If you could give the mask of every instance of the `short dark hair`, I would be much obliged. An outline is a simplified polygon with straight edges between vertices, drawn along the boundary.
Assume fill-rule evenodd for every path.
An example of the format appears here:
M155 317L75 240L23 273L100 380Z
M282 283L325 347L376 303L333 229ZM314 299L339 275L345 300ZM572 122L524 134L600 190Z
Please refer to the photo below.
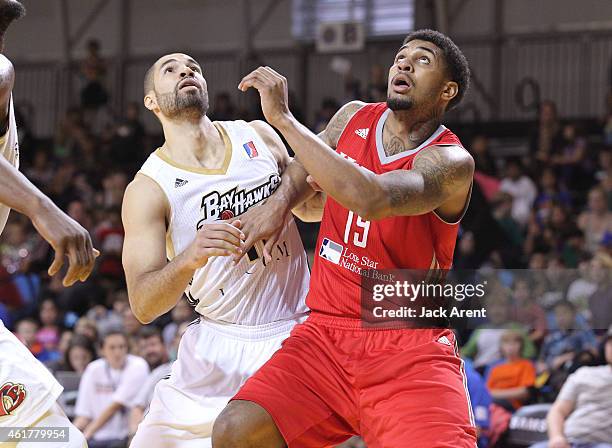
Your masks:
M158 337L163 344L163 339L162 334L159 328L155 326L146 325L148 326L144 326L139 330L138 335L139 340L148 339L154 337Z
M71 338L67 349L64 355L64 362L65 366L73 370L69 360L69 355L71 350L76 347L79 347L91 353L92 355L92 360L96 358L97 355L95 346L92 340L83 335L75 334Z
M470 73L468 61L462 52L454 42L447 36L437 31L429 29L422 29L409 33L402 43L402 47L411 41L416 40L424 40L432 43L442 50L450 79L458 84L458 94L449 102L447 110L454 108L463 98L469 87L470 79Z
M156 64L157 63L153 63L147 70L145 74L144 81L144 94L145 96L151 91L155 89L154 80L154 75Z
M127 334L123 329L119 328L111 328L102 335L100 339L100 347L103 347L105 342L107 338L114 335L118 335L123 336L126 342L130 342Z

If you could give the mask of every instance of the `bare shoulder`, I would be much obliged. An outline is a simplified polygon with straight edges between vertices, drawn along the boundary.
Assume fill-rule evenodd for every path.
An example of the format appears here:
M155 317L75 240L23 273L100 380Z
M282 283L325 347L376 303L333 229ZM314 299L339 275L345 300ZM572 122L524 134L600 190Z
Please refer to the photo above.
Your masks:
M327 144L333 148L335 148L339 139L347 124L357 112L367 104L367 103L357 100L345 104L340 108L332 118L323 132L319 133L319 137L323 139Z
M463 184L471 183L474 171L474 161L471 155L465 149L460 146L452 145L436 145L425 149L418 153L414 161L413 168L432 180L439 184L440 187L451 187L455 188Z
M273 127L266 122L261 120L254 120L248 123L262 139L266 145L274 155L282 171L289 161L289 155L284 143Z
M159 185L151 178L138 172L135 177L128 185L125 190L122 207L122 213L124 224L132 218L137 218L141 216L148 218L159 216L163 218L169 213L169 205L167 197Z

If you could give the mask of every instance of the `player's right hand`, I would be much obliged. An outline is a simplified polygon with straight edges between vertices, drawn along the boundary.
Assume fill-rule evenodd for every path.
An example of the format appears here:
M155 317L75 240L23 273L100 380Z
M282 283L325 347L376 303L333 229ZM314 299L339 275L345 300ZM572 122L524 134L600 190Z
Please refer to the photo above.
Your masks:
M197 269L205 265L210 257L219 256L240 255L244 253L244 243L245 237L244 233L240 230L241 224L240 220L235 220L231 223L225 222L208 224L204 224L198 231L194 240L184 253L186 266L190 269Z
M100 253L93 247L89 233L80 224L63 212L49 200L48 202L40 207L36 214L31 217L33 225L40 235L51 245L55 252L54 260L48 270L48 275L53 276L59 272L64 263L64 256L68 256L69 266L62 283L66 287L70 286L79 280L83 282L88 278L92 271L95 263L95 259Z

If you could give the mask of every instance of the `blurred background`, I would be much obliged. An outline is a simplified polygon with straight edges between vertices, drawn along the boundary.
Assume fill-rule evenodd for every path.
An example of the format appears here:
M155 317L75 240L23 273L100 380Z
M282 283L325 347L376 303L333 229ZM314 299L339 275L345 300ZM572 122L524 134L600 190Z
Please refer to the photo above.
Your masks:
M471 205L461 227L455 258L456 268L540 269L549 273L548 285L540 289L514 275L505 284L501 300L505 322L515 322L530 349L523 353L534 371L512 386L529 390L504 408L507 414L493 413L503 432L495 424L491 437L482 437L481 447L500 439L497 446L526 446L544 434L540 425L524 441L502 439L513 413L523 405L552 402L566 377L580 366L601 363L605 329L612 324L611 286L612 248L612 1L600 0L419 0L23 0L29 14L9 29L5 52L17 69L13 96L18 117L21 169L40 188L89 231L102 254L92 279L67 289L45 275L52 254L25 218L14 212L0 240L0 318L65 384L64 403L70 412L78 393L79 377L91 359L104 355L99 346L101 334L118 327L127 333L130 353L145 357L152 369L173 360L182 329L195 317L185 302L149 326L142 326L130 312L121 263L123 233L119 211L124 189L151 151L163 142L160 125L142 105L144 72L160 55L177 51L188 53L202 64L211 102L209 116L214 120L262 118L256 93L241 94L236 87L241 77L260 64L270 65L288 78L293 113L313 130L319 133L340 106L351 100L385 101L388 70L405 35L413 29L434 28L451 36L467 56L472 72L472 86L462 104L446 116L445 124L459 136L476 161L476 179ZM485 385L494 364L508 357L501 350L502 340L512 342L513 335L498 327L496 334L479 331L461 336L466 359L472 359ZM313 252L318 226L300 223L306 250ZM487 386L494 400L498 390L495 381Z

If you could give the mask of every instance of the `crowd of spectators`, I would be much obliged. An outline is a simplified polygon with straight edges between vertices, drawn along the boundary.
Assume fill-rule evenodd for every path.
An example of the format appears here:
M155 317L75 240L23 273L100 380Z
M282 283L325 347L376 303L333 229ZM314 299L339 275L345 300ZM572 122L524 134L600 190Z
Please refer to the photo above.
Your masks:
M506 157L495 152L496 132L465 134L460 126L454 127L475 159L476 171L471 204L461 227L454 264L457 269L500 269L500 288L488 302L489 318L470 331L460 334L481 446L501 446L509 418L520 407L533 402L553 402L563 387L562 397L576 401L580 382L595 385L580 367L604 364L603 349L612 320L612 145L612 96L607 113L596 133L583 133L579 122L561 120L552 101L542 102L531 133L523 134L526 150ZM102 251L93 276L85 283L63 288L58 278L50 279L45 272L53 255L25 218L13 212L0 241L0 318L37 357L62 379L72 374L81 381L76 399L64 403L76 425L85 432L92 446L121 447L135 430L150 401L155 383L169 373L182 332L196 316L185 299L170 313L143 327L130 311L121 262L123 235L120 210L124 189L151 150L159 145L161 136L147 134L139 116L143 107L129 103L122 114L109 113L109 94L104 87L104 62L98 55L99 47L93 42L82 68L84 82L79 105L68 110L51 139L32 135L25 115L20 116L22 168L30 180L91 233L95 247ZM326 98L309 126L320 132L344 100L385 101L386 77L383 67L373 66L364 90L358 80L347 78L344 98ZM214 119L249 119L251 115L233 104L231 95L222 91L213 98L210 116ZM304 226L306 246L312 246L314 227ZM534 275L523 277L518 269L529 269ZM612 410L612 397L606 406Z

